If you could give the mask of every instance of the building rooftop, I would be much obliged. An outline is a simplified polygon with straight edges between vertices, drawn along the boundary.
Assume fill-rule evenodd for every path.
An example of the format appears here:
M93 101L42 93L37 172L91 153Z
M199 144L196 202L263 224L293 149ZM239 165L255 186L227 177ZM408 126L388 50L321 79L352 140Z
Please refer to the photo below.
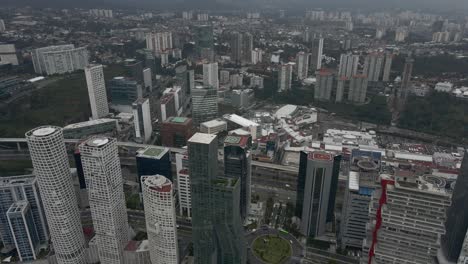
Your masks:
M308 155L308 159L311 160L328 161L332 161L333 159L333 155L329 153L323 152L310 152Z
M169 150L168 148L160 147L152 146L154 147L148 147L144 149L141 149L137 151L137 157L150 158L154 159L158 159L162 158L165 154L169 152Z
M227 124L226 121L225 121L221 119L213 119L215 120L206 121L208 122L201 123L201 127L202 126L209 128L221 126L223 126Z
M212 134L198 133L196 133L190 138L188 142L191 143L208 144L209 144L214 140L216 140L217 136Z
M259 126L258 124L243 117L235 114L227 114L222 117L227 120L235 123L242 127L248 127L255 126Z
M186 117L171 117L167 119L164 123L180 124L184 124L187 123L190 119Z
M172 184L170 180L165 177L161 175L156 175L154 176L148 176L144 178L144 184L150 188L152 190L165 193L170 192L172 189Z
M238 146L245 147L248 145L250 136L242 136L230 135L226 137L224 141L224 145L233 145Z
M224 187L229 187L227 188L233 187L235 186L238 180L237 178L218 177L217 177L218 178L214 179L211 181L212 185Z
M99 119L82 122L71 124L68 125L63 128L64 130L69 129L74 129L86 127L96 125L113 122L115 123L116 121L115 119L103 118L101 119Z
M281 119L281 118L285 118L292 115L297 111L298 107L297 105L286 105L277 110L275 114L274 114L276 118Z

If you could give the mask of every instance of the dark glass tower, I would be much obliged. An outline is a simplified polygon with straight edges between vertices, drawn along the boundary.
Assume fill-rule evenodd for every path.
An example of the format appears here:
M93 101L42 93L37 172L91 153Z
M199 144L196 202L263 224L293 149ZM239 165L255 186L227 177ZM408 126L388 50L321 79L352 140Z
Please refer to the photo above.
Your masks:
M170 152L168 148L158 147L147 147L149 148L142 149L137 152L136 159L137 165L138 179L140 186L140 192L141 190L141 177L159 174L164 176L170 180L173 181L171 166Z
M468 202L468 150L464 156L461 167L460 172L456 181L455 188L452 195L452 203L447 212L446 233L442 238L442 249L445 259L451 262L457 262L460 254L468 227L468 210L467 206Z
M224 176L235 179L240 178L240 215L243 222L247 218L249 211L251 195L251 153L250 155L251 139L249 136L226 136L224 143Z

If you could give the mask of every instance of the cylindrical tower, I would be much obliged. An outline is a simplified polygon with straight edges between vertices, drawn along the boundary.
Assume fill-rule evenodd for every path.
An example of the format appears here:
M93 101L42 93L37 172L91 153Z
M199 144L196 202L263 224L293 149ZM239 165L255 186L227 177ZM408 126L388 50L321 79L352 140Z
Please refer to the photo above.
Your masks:
M25 133L27 140L34 169L34 173L37 178L48 223L55 253L59 264L86 264L85 251L85 242L80 219L80 214L78 209L77 200L73 187L70 170L62 129L58 127L48 126L42 126Z
M147 230L150 250L150 256L152 264L175 264L179 263L177 238L175 206L173 194L173 186L171 181L165 177L160 175L153 176L145 176L141 178L142 183L143 197Z

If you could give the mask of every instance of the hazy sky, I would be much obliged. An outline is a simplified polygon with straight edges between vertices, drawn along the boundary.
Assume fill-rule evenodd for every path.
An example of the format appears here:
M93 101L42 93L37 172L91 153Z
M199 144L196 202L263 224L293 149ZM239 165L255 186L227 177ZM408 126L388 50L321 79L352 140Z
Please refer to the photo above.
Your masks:
M308 7L306 8L314 7L318 8L322 7L327 8L353 8L357 9L376 8L400 8L423 9L431 9L444 11L451 10L468 10L468 0L0 0L3 2L17 6L28 5L46 7L103 7L109 5L120 5L132 7L147 7L160 8L168 6L175 6L179 8L191 8L195 7L200 8L214 8L213 2L229 2L241 7L253 6L252 3L274 3L279 6L301 8ZM261 10L261 5L254 5Z

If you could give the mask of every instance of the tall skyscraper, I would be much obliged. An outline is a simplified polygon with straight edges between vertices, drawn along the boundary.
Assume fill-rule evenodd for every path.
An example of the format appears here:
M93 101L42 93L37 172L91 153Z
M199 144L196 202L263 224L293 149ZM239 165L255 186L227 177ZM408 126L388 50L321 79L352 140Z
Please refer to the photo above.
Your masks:
M263 58L263 50L256 48L251 52L251 64L255 65L262 62Z
M147 33L146 38L146 43L147 49L151 50L157 55L164 51L169 50L173 48L172 37L172 33L170 32L154 32L152 33Z
M84 69L89 63L89 55L87 49L84 47L76 48L72 43L67 45L51 46L40 48L33 50L32 54L32 58L35 72L39 74L45 74L49 75L56 74L62 74L79 70Z
M245 221L249 213L251 194L251 159L252 159L250 151L251 143L251 137L247 136L236 136L232 135L225 138L224 145L224 176L228 178L239 179L240 181L240 214L242 221Z
M393 59L394 55L391 53L387 53L385 57L385 63L384 67L382 80L385 82L387 82L390 80L390 76L392 64Z
M88 93L91 107L92 117L94 119L99 119L104 117L109 114L109 110L104 76L103 69L103 65L90 65L85 68L85 73L88 90Z
M5 23L3 19L0 19L0 32L5 32L6 30Z
M299 230L304 236L317 237L324 235L327 228L327 223L333 222L333 213L334 209L336 192L338 183L338 176L341 157L324 152L307 152L303 151L300 155L300 164L298 178L296 209L296 216L301 218L301 223Z
M129 78L121 77L115 77L108 82L110 93L111 97L112 107L117 108L125 108L124 112L128 112L132 113L132 105L138 98L142 98L142 88L140 84L136 81Z
M296 54L296 66L297 76L298 80L302 80L308 77L309 65L309 56L311 55L302 51Z
M235 64L240 65L242 60L242 50L243 38L242 33L238 32L236 32L231 35L230 45L231 47L231 59Z
M189 166L188 162L189 162L187 153L176 153L177 186L178 194L180 215L185 216L189 218L192 216L191 209L191 192L190 183Z
M143 73L144 85L145 89L152 91L153 86L152 83L152 68L145 68L144 70L143 68Z
M34 129L26 133L26 137L35 173L38 183L52 240L58 263L65 264L86 264L85 244L76 197L71 178L68 157L64 141L62 129L58 127L48 126L42 126Z
M446 233L442 238L442 255L445 257L440 261L445 260L454 263L458 260L468 228L468 210L466 206L468 203L468 194L466 191L468 187L468 151L465 151L464 156L458 177L456 181L454 192L453 191L451 204L447 212L447 220L445 224Z
M359 57L358 55L346 54L342 54L340 58L340 62L338 74L338 77L345 77L350 78L355 75L357 74L358 67L359 61Z
M218 63L205 63L207 64L203 64L203 82L204 86L211 86L219 90L218 66Z
M367 76L369 81L374 82L378 82L382 73L384 64L385 57L383 53L372 53L368 55L367 55L365 59L364 65L363 74Z
M253 35L249 33L244 33L242 37L242 58L241 60L243 64L250 64L252 60L253 40Z
M172 181L161 175L155 175L153 176L145 176L141 178L141 184L143 188L143 202L145 211L146 227L148 235L151 263L156 264L178 264L179 262L177 231L174 191Z
M191 91L192 97L192 118L195 125L198 125L204 122L215 119L218 115L218 98L217 89L211 86L197 86Z
M213 30L212 26L208 25L198 25L193 28L194 35L195 41L195 46L198 58L206 59L210 61L213 61L213 53L214 43Z
M142 98L135 101L132 105L133 113L134 117L135 135L136 139L140 141L145 143L149 142L152 136L153 129L152 124L151 113L150 106L148 98Z
M414 60L410 57L408 57L405 62L402 80L400 85L394 88L394 93L392 96L392 124L396 124L398 121L402 112L404 111L406 104L411 84L412 73L413 69L413 64Z
M27 205L21 205L18 207L25 207L22 215L26 215L30 213L32 216L32 222L26 222L28 232L33 233L37 233L37 243L46 243L49 238L47 223L37 181L34 175L21 175L23 176L3 177L0 180L0 234L4 248L8 251L16 247L20 258L27 261L32 256L36 259L35 251L39 248L34 248L34 254L31 253L31 241L29 236L24 236L25 232L15 235L15 231L11 229L9 225L7 211L17 202L27 202ZM25 249L17 248L25 246ZM28 231L32 228L35 230Z
M332 96L332 92L334 83L334 76L333 72L327 69L320 69L322 70L316 72L316 83L315 88L314 99L319 100L327 101L331 100Z
M99 136L91 138L84 142L79 146L82 164L89 196L89 201L93 222L93 226L96 234L99 257L101 263L106 264L110 264L123 263L123 251L129 240L129 231L124 193L123 188L123 180L117 146L116 139Z
M193 241L197 241L193 246L195 264L215 263L216 259L216 245L214 229L214 225L212 217L213 211L213 205L211 184L216 178L218 174L218 146L217 135L197 133L189 140L188 146L189 160L189 169L191 181L192 220L192 231Z
M294 63L286 63L288 64L283 64L279 66L278 73L278 92L290 91L291 87L292 79L292 75Z
M324 39L321 37L312 40L312 45L310 51L311 55L310 62L310 67L312 71L320 70L322 67L323 48L324 44Z
M151 146L137 151L136 159L138 179L139 183L141 183L141 177L145 176L156 175L162 175L172 181L173 180L171 167L171 163L170 150L167 148L155 146ZM141 184L140 189L141 191Z
M356 75L351 77L350 81L348 97L348 101L355 103L364 103L366 98L368 85L368 80L366 76L364 75Z

